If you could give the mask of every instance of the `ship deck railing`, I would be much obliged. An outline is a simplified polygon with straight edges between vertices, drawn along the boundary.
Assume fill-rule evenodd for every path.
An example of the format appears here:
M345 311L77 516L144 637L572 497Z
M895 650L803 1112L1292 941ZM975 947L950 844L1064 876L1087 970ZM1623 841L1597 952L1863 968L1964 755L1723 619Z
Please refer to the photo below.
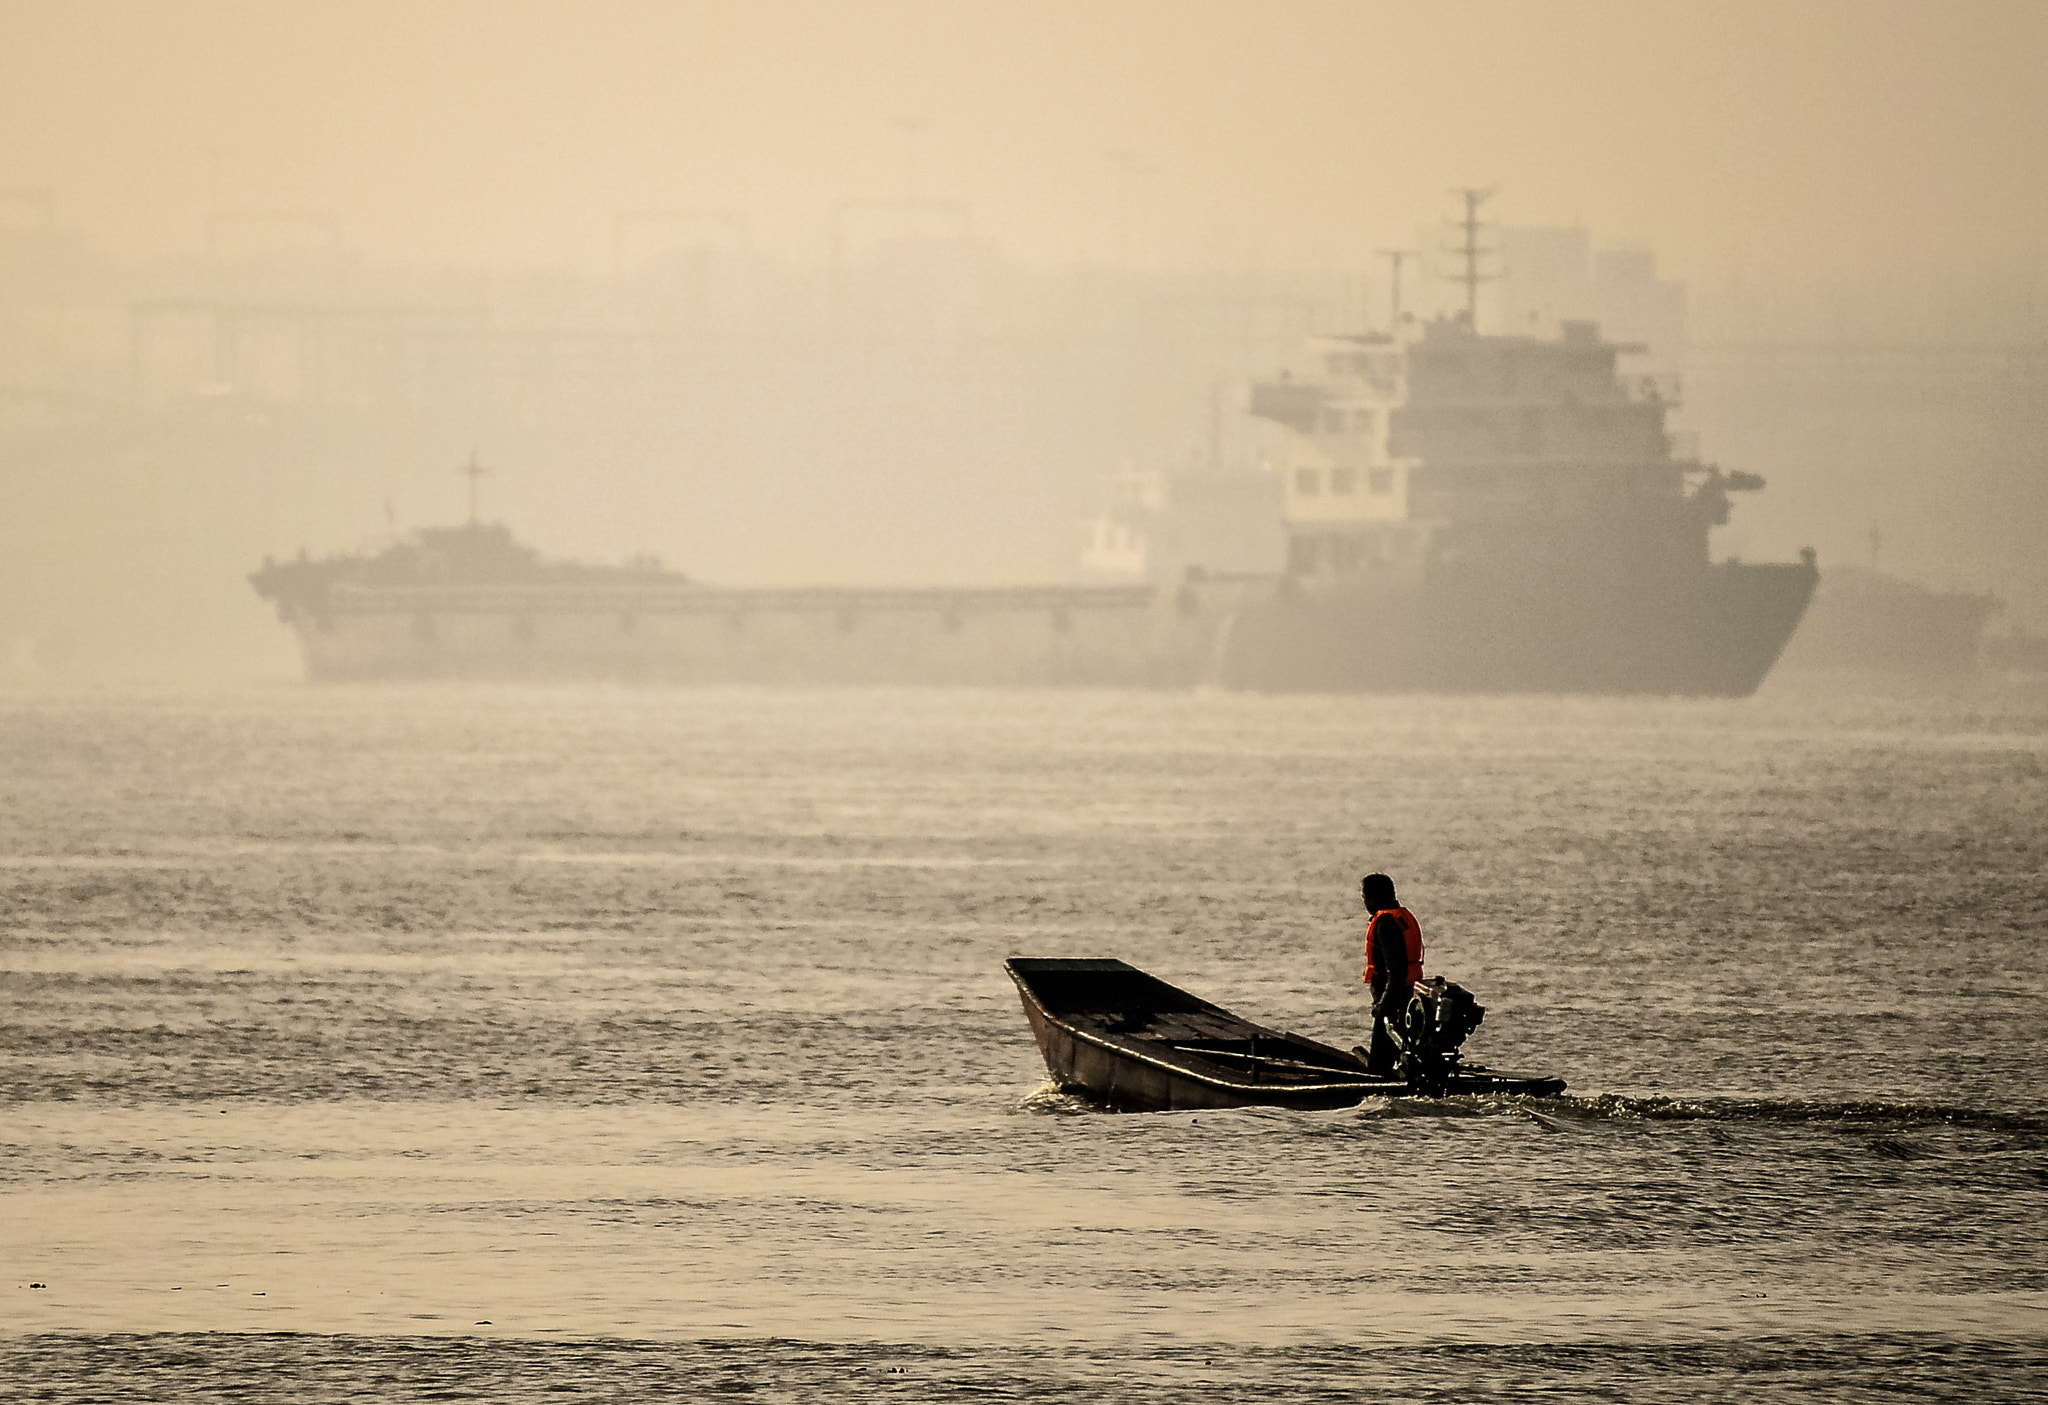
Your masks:
M794 587L724 588L683 584L604 586L539 583L520 585L424 585L382 586L347 583L334 585L328 596L328 608L338 614L422 613L629 613L638 614L863 613L1124 610L1150 608L1158 594L1152 585L1080 585L956 587Z

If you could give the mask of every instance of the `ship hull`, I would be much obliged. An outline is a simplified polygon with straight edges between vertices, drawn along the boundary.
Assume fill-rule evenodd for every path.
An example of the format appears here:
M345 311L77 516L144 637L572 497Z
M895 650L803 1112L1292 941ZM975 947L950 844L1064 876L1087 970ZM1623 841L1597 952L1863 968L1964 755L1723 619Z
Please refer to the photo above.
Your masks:
M830 588L779 591L414 588L336 590L320 609L293 613L309 677L321 681L431 679L779 684L927 684L977 686L1186 686L1206 681L1220 617L1171 593L1140 587L882 591Z
M974 592L715 592L405 589L336 591L325 609L294 617L311 678L327 681L408 679L605 680L691 683L1178 687L1208 685L1264 692L1550 692L1743 696L1755 690L1797 624L1816 577L1810 566L1729 565L1705 567L1685 577L1623 583L1534 575L1400 583L1361 576L1337 584L1279 578L1192 584L1173 591L1086 587Z
M1226 686L1257 691L1650 694L1741 697L1754 693L1797 626L1818 574L1811 565L1728 565L1621 580L1562 571L1476 574L1408 584L1364 576L1333 583L1304 582L1244 607L1219 654L1219 681Z

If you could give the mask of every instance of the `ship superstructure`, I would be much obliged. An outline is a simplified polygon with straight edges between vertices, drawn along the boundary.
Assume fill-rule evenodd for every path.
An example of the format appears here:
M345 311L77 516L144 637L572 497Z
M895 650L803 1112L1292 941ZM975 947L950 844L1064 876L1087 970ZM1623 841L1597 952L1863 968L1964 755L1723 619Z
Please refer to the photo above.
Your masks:
M1286 379L1253 385L1250 412L1289 428L1278 465L1287 542L1287 572L1294 577L1331 576L1414 565L1421 541L1409 515L1409 489L1414 460L1397 458L1392 449L1394 416L1407 400L1407 347L1390 335L1318 338L1308 349L1325 374L1313 381Z

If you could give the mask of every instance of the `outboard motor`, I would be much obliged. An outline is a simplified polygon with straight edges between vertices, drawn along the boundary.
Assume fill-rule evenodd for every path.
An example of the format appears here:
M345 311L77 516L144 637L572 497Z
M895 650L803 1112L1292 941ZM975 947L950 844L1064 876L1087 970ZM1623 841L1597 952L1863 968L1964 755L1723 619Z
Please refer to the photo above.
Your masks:
M1441 1095L1458 1071L1461 1044L1481 1024L1485 1012L1469 991L1438 976L1416 983L1400 1020L1389 1023L1388 1031L1399 1050L1398 1073L1418 1091L1430 1095Z

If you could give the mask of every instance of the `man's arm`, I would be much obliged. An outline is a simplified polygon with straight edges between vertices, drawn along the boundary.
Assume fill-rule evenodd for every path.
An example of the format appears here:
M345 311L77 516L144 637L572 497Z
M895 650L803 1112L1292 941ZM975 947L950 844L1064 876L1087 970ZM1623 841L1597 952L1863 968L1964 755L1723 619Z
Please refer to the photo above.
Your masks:
M1408 961L1406 941L1402 927L1398 922L1391 920L1377 924L1373 931L1372 962L1377 978L1373 992L1374 1013L1383 1017L1395 1016L1406 1002Z

